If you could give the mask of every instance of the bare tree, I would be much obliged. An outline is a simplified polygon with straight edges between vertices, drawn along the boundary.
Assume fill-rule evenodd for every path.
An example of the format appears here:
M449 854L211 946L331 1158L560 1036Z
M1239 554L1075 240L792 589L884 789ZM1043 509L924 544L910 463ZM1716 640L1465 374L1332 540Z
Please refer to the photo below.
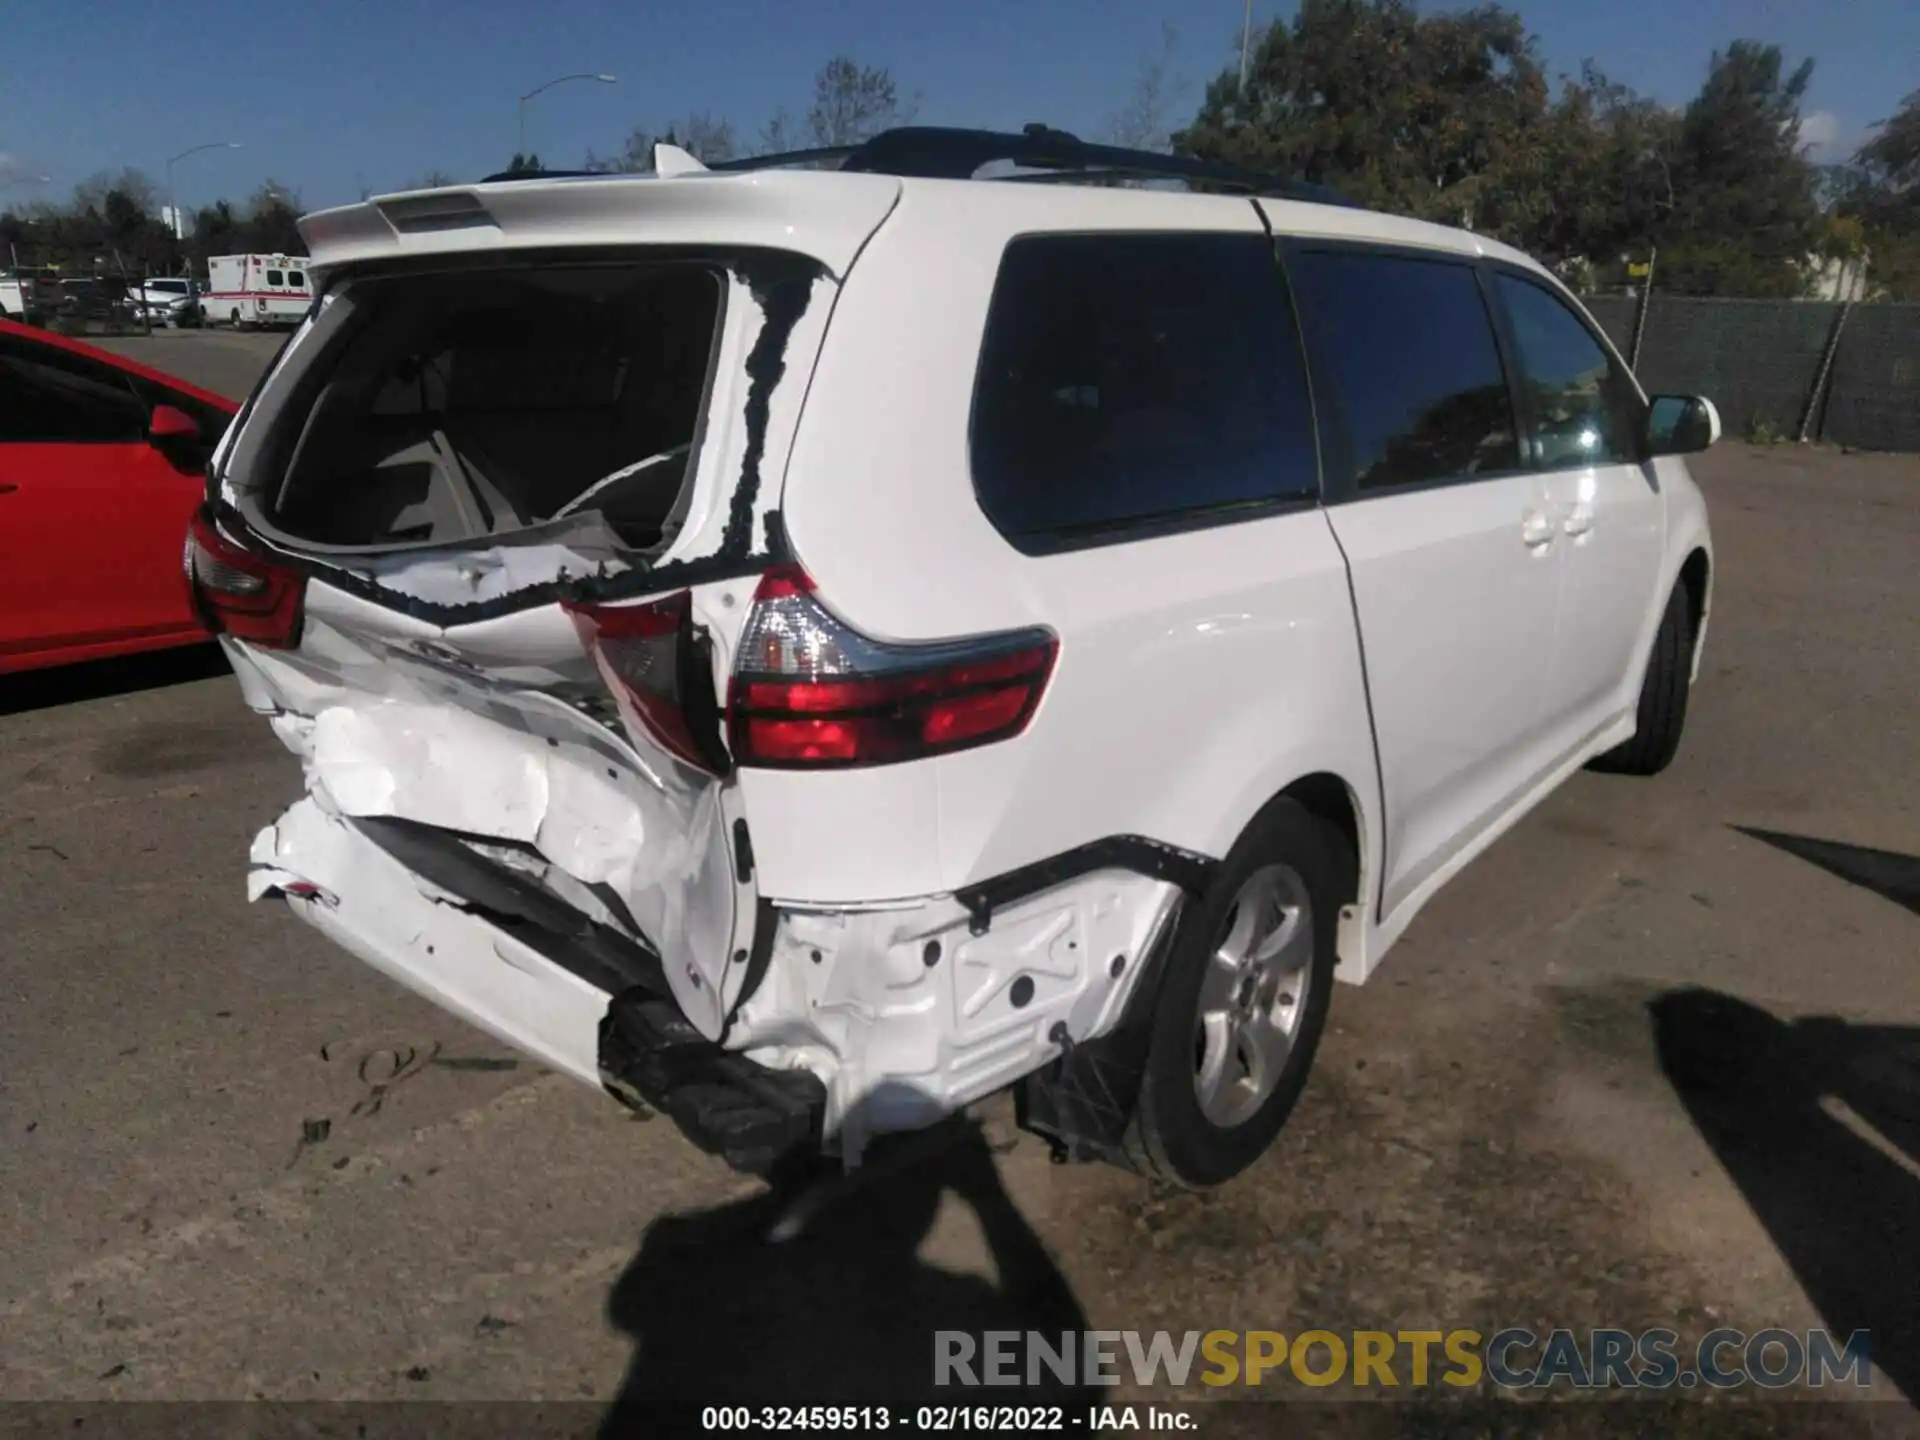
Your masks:
M884 67L863 66L845 55L831 58L816 75L814 100L807 113L807 123L813 143L823 148L856 145L882 131L909 122L918 105L913 97L903 97L892 74Z
M730 120L700 111L689 115L683 122L669 128L667 139L705 163L717 163L734 158L738 152L734 129Z
M1102 126L1101 136L1108 144L1165 153L1172 150L1170 112L1179 102L1186 85L1174 72L1178 34L1171 24L1163 22L1160 48L1140 61L1126 104L1109 115Z
M584 169L598 173L647 173L654 169L654 147L660 143L675 145L705 163L716 163L733 158L739 152L731 120L701 110L658 131L646 126L637 126L631 132L618 155L602 157L589 150Z
M759 140L762 153L772 154L788 152L802 148L804 143L797 123L788 109L782 105L761 128Z

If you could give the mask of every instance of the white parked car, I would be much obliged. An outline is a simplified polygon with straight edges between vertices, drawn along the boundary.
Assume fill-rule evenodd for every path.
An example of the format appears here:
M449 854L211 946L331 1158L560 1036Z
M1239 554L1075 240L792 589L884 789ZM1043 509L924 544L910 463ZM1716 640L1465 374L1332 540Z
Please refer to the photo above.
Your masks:
M128 286L129 301L139 308L149 323L161 324L169 328L198 325L202 317L200 298L202 287L190 278L150 277L141 284Z
M909 129L873 140L838 169L515 181L378 199L305 220L318 302L215 456L218 499L195 523L189 561L249 701L304 761L307 793L254 842L251 882L369 963L551 1066L671 1114L696 1141L750 1170L821 1148L854 1161L872 1136L917 1128L1013 1085L1023 1122L1074 1155L1113 1158L1197 1187L1225 1181L1269 1146L1301 1091L1338 980L1364 982L1431 895L1582 765L1651 775L1675 754L1709 608L1712 554L1704 505L1680 456L1719 434L1710 403L1645 397L1591 318L1538 263L1478 236L1326 201L1303 186L1227 195L965 177L997 158L1034 170L1183 174L1257 191L1244 176L1062 138Z

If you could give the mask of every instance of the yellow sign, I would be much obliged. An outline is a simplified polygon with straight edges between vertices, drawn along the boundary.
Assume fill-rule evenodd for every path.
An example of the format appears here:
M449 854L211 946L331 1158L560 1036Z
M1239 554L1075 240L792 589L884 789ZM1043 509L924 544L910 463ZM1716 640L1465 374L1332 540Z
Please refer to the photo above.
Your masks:
M1628 266L1628 273L1630 277L1644 277L1650 275L1652 266L1650 262L1630 262Z

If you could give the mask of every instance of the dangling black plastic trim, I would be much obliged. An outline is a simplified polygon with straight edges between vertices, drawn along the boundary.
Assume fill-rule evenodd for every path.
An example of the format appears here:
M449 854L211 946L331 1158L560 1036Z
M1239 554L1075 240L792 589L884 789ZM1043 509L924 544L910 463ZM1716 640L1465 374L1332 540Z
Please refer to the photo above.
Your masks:
M1205 889L1218 862L1198 854L1142 836L1123 835L1106 837L957 890L954 897L970 912L970 931L977 935L989 931L994 910L1055 886L1102 870L1121 869L1174 883L1195 897Z

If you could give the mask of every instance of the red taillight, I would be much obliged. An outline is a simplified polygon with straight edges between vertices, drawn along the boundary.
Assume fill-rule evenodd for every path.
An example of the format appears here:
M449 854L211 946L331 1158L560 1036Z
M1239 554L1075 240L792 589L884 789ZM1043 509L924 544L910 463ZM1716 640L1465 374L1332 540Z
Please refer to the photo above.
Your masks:
M298 642L302 620L304 576L227 540L204 511L195 514L189 528L186 550L186 569L200 612L211 630L269 648L293 648Z
M811 579L797 567L781 566L763 576L740 646L729 704L731 744L737 764L784 768L871 765L912 760L1011 738L1023 730L1039 704L1056 657L1057 641L1042 629L954 642L898 645L872 641L852 630L818 603Z
M727 765L717 746L718 724L710 674L699 674L698 650L692 628L690 592L682 592L642 605L608 607L585 605L566 607L618 704L630 731L643 730L677 759L709 773L723 773ZM698 734L712 732L716 738L703 745ZM690 712L701 711L699 721Z

